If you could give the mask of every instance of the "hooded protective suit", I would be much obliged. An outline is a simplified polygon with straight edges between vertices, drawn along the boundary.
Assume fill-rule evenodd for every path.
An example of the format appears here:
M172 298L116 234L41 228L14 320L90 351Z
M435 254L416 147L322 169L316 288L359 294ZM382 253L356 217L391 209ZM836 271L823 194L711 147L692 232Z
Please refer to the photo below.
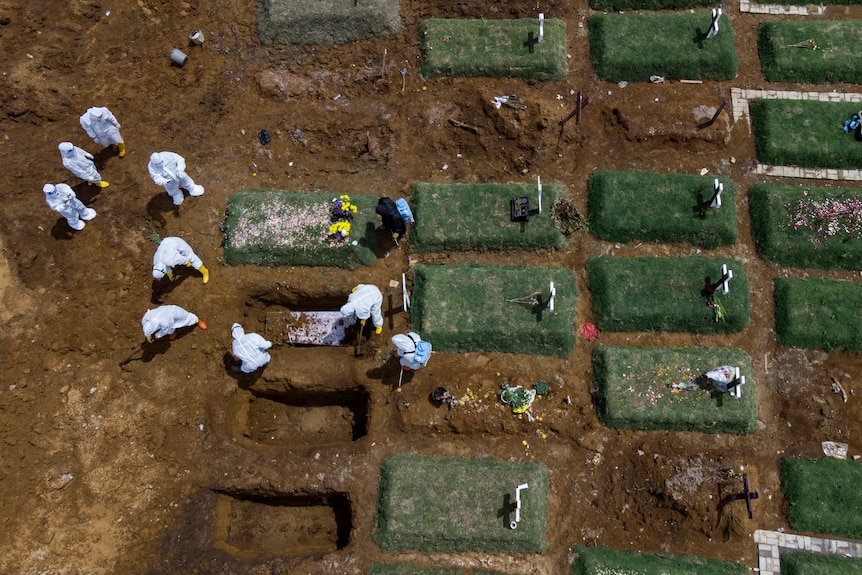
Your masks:
M396 203L387 197L381 197L378 201L375 211L381 218L381 223L384 228L399 236L403 236L406 232L406 224L397 207Z
M400 365L404 368L412 370L417 370L425 366L430 358L430 344L423 342L427 345L428 351L419 361L416 354L417 346L422 341L420 335L414 331L407 334L398 334L392 337L392 343L396 346L398 355L400 358Z
M96 184L102 181L101 175L96 168L93 160L93 155L86 152L82 149L75 146L68 142L62 142L59 146L63 165L78 177L88 182Z
M234 339L232 346L233 355L242 361L241 370L244 373L251 373L269 363L271 356L266 350L271 348L273 344L258 334L254 333L246 334L240 324L234 323L231 328L231 333Z
M119 131L120 125L114 115L105 107L90 107L80 118L80 124L87 134L98 144L104 147L111 145L124 143Z
M383 299L380 291L376 286L368 284L359 284L350 295L346 304L340 308L341 315L348 316L355 313L356 317L361 320L367 320L370 316L375 328L382 328L383 324L383 317L381 311L381 307Z
M153 258L153 277L160 280L164 275L172 273L174 267L190 264L198 271L202 265L202 261L193 251L190 245L179 237L166 237L161 240Z
M176 305L164 305L147 311L142 318L142 326L144 335L148 337L153 336L160 338L173 333L176 329L196 325L199 321L197 316Z
M43 190L48 206L53 210L65 217L69 226L78 231L82 230L85 226L84 221L92 220L96 215L96 211L85 206L76 196L72 188L63 183L58 184L45 184Z
M196 184L186 172L186 164L184 158L174 152L164 151L151 154L148 170L151 177L156 184L164 187L166 191L171 197L175 205L182 205L184 198L181 188L187 190L191 196L201 196L204 192L204 187Z

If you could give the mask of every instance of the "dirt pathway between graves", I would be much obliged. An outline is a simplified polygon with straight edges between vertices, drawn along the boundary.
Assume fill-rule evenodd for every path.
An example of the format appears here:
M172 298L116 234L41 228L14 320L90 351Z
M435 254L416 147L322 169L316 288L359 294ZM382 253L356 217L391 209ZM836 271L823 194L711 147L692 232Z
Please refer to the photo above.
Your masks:
M548 18L565 18L571 56L569 77L556 85L501 79L420 81L417 27L425 17L533 18L537 4L526 1L401 2L405 33L396 38L337 47L262 47L256 42L253 2L217 0L159 3L148 0L0 0L0 117L3 205L0 221L0 315L4 324L0 344L0 573L362 573L373 561L402 559L428 564L482 566L510 573L563 574L571 545L578 543L694 555L757 564L753 530L785 526L777 463L786 455L818 456L824 439L853 443L860 431L859 356L788 349L774 343L771 281L775 276L859 278L852 274L787 270L758 260L750 235L745 191L753 181L754 149L746 127L731 124L727 113L710 130L694 130L735 87L763 88L755 45L758 17L728 8L741 63L735 82L619 86L596 80L588 65L585 3L551 0L542 6ZM582 342L567 360L493 354L439 355L396 395L389 336L408 327L407 315L394 312L361 360L347 350L275 349L271 365L258 380L236 379L227 367L232 322L259 330L268 311L338 302L358 281L386 287L414 264L473 262L573 268L579 284L578 322L591 320L585 262L591 255L676 256L694 253L687 245L608 245L581 234L562 254L456 254L408 258L404 246L360 271L220 266L220 223L229 194L246 187L405 196L412 182L563 182L579 209L586 210L586 177L596 168L729 175L737 186L740 242L707 254L741 260L751 283L751 321L744 333L727 336L604 334L598 342ZM551 470L549 549L541 557L384 555L372 541L378 463L387 455L404 452L539 461ZM734 346L746 350L755 364L760 430L747 437L607 430L597 422L590 392L590 352L597 344ZM120 120L130 153L122 160L106 149L96 160L111 186L103 191L76 184L77 194L100 214L82 233L74 233L43 203L42 184L67 180L55 146L66 139L97 153L76 120L91 105L108 105ZM159 295L150 275L153 233L184 236L210 268L212 279L205 287L193 272ZM210 325L153 346L142 360L117 367L141 342L140 316L157 301L185 306ZM207 193L175 210L145 172L150 152L179 151ZM544 378L552 393L536 407L542 421L514 418L494 401L502 380L526 385ZM744 468L761 495L750 521L742 504L720 504ZM433 408L426 396L437 384L474 401L454 411ZM561 135L557 124L573 107L578 89L591 100L580 125L570 122ZM527 109L493 108L492 96L516 93ZM184 69L168 65L168 53L176 46L191 56ZM198 27L206 33L203 47L186 46L187 35ZM827 18L861 18L858 9L828 9ZM833 376L851 393L847 402L831 391ZM811 90L862 91L862 86L807 86ZM273 142L262 148L255 135L266 127ZM478 134L449 124L450 118L478 128ZM380 63L385 48L390 65L381 80ZM400 68L409 70L403 95Z

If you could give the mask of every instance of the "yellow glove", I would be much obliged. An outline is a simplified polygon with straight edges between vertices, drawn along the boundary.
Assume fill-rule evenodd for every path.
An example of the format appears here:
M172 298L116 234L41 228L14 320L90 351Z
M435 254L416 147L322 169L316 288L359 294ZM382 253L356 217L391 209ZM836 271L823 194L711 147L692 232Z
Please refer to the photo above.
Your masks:
M188 267L191 267L192 265L193 264L189 261L185 264L187 268Z
M173 282L175 280L175 276L171 273L170 272L166 274L169 280L169 281Z
M366 321L367 320L363 319L359 321L361 326L365 326L366 322Z
M351 291L352 293L356 291L358 287L359 286L354 286L356 287L353 287Z
M147 342L152 343L153 341L153 336L151 335L147 336L146 335Z

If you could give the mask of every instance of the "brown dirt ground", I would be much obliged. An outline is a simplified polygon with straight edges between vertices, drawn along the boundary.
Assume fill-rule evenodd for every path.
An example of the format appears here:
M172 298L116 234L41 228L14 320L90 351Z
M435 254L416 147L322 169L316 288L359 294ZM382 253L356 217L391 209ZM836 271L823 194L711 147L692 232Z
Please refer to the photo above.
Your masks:
M745 192L753 180L754 147L746 125L732 125L726 112L712 129L696 132L698 106L717 106L732 86L764 88L755 47L756 26L763 19L728 7L741 62L738 80L722 83L617 86L597 80L588 65L585 3L550 0L541 6L548 17L566 19L571 58L569 78L555 85L502 79L447 79L424 82L418 75L417 26L427 17L492 18L533 17L540 7L532 1L401 2L405 29L400 37L336 47L260 46L256 39L253 2L236 0L173 2L93 0L0 0L2 211L0 387L0 573L361 573L375 560L487 567L510 573L564 574L573 543L685 554L756 564L753 530L786 527L778 463L788 455L819 456L824 439L853 443L860 431L859 356L783 348L773 339L773 276L850 278L852 274L783 269L758 259L750 235ZM595 254L675 256L695 251L687 245L608 245L581 234L563 254L452 254L408 259L405 247L354 273L331 269L224 267L219 226L230 193L249 187L405 196L412 181L499 182L563 182L582 213L586 206L585 179L594 168L698 174L705 167L736 182L741 241L712 254L741 259L751 282L751 321L744 333L728 336L603 333L602 344L734 346L746 350L755 364L760 426L751 436L615 431L598 424L591 396L590 352L596 343L582 340L569 359L495 354L438 355L397 395L389 337L409 326L397 296L383 335L372 339L365 357L355 360L351 349L277 348L263 376L237 379L228 369L231 322L260 330L267 311L337 304L358 281L386 286L414 263L432 261L571 266L581 289L578 322L592 319L584 261ZM551 471L549 548L542 556L383 554L372 541L378 464L388 454L403 452L540 461ZM185 237L210 267L212 279L205 287L193 272L154 298L161 285L150 278L151 232ZM140 344L140 315L157 300L187 307L210 325L150 347L145 357L117 367ZM145 172L148 155L157 149L181 152L206 194L175 208ZM125 159L97 149L78 126L78 115L93 105L108 105L121 121L129 152ZM76 234L44 204L41 185L66 180L100 215ZM98 191L71 180L60 164L56 144L68 139L94 153L110 188ZM525 384L549 380L552 394L536 404L536 423L508 414L494 399L502 380ZM759 492L753 521L725 495L740 490L742 469ZM427 395L437 384L474 400L452 411L430 405ZM581 124L557 128L580 89L590 100ZM527 104L526 110L493 109L491 96L515 93ZM168 53L176 46L190 54L184 69L169 65ZM859 9L828 8L826 18L861 18ZM203 47L187 47L188 33L200 27L207 37ZM806 90L860 91L859 85L805 86ZM831 391L833 376L851 392L847 403ZM255 136L264 127L274 138L264 149ZM478 128L478 133L454 127L449 117ZM389 62L385 78L379 76L384 48ZM408 67L404 90L398 70Z

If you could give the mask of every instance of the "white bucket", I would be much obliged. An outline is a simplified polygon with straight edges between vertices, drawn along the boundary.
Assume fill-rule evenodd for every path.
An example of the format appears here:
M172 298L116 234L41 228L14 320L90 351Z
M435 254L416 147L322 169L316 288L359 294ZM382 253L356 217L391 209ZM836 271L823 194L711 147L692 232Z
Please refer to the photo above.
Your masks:
M178 49L174 48L171 52L170 57L172 63L177 65L181 67L185 65L188 59L188 57L185 53Z
M189 39L191 43L198 46L203 44L204 40L204 36L201 30L198 29L193 31L189 35Z

